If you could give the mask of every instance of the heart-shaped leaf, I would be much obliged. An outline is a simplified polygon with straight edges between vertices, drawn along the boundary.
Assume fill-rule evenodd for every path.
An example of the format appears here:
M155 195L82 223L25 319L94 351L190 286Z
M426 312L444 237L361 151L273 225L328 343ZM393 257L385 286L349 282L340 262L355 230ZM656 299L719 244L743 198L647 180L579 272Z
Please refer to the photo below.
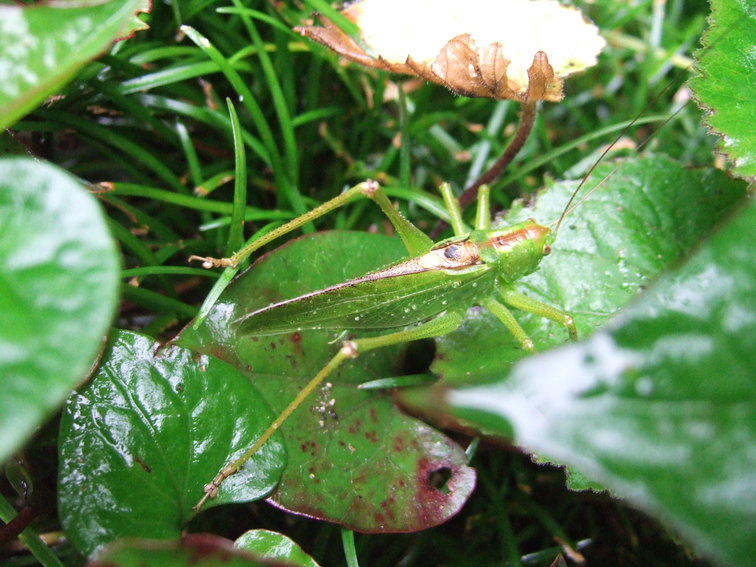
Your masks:
M267 426L272 418L270 410L254 388L231 366L217 359L198 355L176 346L163 347L143 335L117 330L95 376L82 390L71 397L62 418L60 437L59 509L68 536L79 549L88 554L98 546L123 537L177 538L183 525L194 513L191 507L203 495L203 487L232 456L238 456ZM280 442L275 437L238 472L225 481L232 490L222 493L207 505L263 498L275 487L285 462L285 453Z

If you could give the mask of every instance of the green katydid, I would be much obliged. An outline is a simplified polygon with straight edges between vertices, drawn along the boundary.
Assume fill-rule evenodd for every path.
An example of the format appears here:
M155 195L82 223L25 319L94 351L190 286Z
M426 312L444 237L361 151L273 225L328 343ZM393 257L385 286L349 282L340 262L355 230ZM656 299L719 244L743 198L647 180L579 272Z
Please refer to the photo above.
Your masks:
M224 479L237 472L246 461L257 452L298 407L344 362L367 351L395 344L444 335L459 327L469 306L485 307L502 322L526 351L535 351L534 344L512 314L510 307L545 317L564 326L573 340L578 336L572 317L567 312L516 292L513 287L521 278L535 271L543 258L549 254L556 232L531 220L502 228L492 229L488 186L480 187L474 229L468 228L463 221L460 207L448 183L440 187L455 235L436 244L396 210L377 183L367 180L242 249L227 260L203 259L210 264L233 266L266 243L303 225L360 196L366 196L379 204L407 248L408 258L358 278L270 305L239 317L233 324L240 335L264 336L310 329L387 330L385 335L344 340L340 349L287 406L267 429L241 457L224 467L205 488L205 494L195 507L198 511L206 500L215 496Z
M549 319L565 327L570 339L577 340L577 330L571 315L563 310L519 293L514 289L519 280L536 270L544 257L548 255L562 221L577 206L572 203L593 170L612 148L612 143L601 155L572 194L552 229L529 220L503 228L492 228L488 186L475 183L461 197L466 200L477 190L477 209L473 229L467 227L462 219L461 207L448 184L442 184L440 188L455 236L436 243L400 214L377 183L370 181L364 182L248 244L228 258L190 257L203 262L205 267L225 267L228 281L243 261L260 248L357 198L368 197L378 205L392 224L407 250L408 258L357 278L269 305L246 314L231 322L238 336L265 336L308 330L355 330L387 331L382 335L344 340L339 350L305 386L243 455L225 466L205 488L205 494L194 508L198 511L208 499L215 497L222 482L241 468L270 438L299 406L343 363L367 351L396 344L445 335L459 328L469 307L478 306L487 309L509 330L525 351L533 352L536 346L509 309L516 309ZM521 126L502 162L502 168L521 145L531 126L535 104L526 104ZM208 297L198 319L202 319L218 296L219 290ZM621 131L614 143L634 124L635 119Z

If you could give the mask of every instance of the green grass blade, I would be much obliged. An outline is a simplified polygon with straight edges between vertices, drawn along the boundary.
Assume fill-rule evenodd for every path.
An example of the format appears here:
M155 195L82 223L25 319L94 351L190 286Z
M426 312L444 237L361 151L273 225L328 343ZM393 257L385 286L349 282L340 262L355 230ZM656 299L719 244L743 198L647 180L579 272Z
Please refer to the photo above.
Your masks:
M174 313L187 317L193 317L196 313L196 307L185 303L175 298L169 297L145 288L137 287L127 284L122 284L121 291L124 298L148 310L160 313Z
M230 255L241 247L243 243L244 219L247 190L247 169L246 158L240 133L241 129L237 113L231 99L226 99L232 126L235 162L235 176L233 206L229 235L226 250L226 256Z
M247 10L246 11L238 0L233 0L239 12L254 46L257 48L257 54L265 76L266 84L269 89L278 120L283 143L283 154L284 164L289 173L291 185L291 193L287 195L294 210L301 215L306 209L297 190L299 165L298 152L290 111L277 72L267 52L262 38Z
M204 36L189 26L183 26L182 29L193 42L213 61L219 66L222 72L240 95L244 105L250 114L270 157L274 177L279 188L286 196L289 202L296 212L300 214L305 213L305 207L298 192L292 184L270 126L253 94L237 71L231 66L229 62L213 44Z

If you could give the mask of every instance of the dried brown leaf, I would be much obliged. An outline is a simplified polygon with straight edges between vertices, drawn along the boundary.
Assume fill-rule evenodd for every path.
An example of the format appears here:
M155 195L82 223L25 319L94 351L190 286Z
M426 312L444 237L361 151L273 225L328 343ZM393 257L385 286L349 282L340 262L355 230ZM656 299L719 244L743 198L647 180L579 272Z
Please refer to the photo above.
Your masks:
M326 19L322 19L323 26L304 26L296 28L299 33L324 45L348 60L370 67L382 69L395 73L417 75L428 81L440 84L463 96L516 100L521 102L537 100L558 101L562 99L562 80L556 76L544 51L537 52L528 71L529 84L521 84L507 77L507 70L511 62L505 55L503 44L496 42L479 48L474 38L469 34L461 34L448 40L433 61L414 61L410 55L404 63L393 63L381 57L371 57L365 50L333 23Z

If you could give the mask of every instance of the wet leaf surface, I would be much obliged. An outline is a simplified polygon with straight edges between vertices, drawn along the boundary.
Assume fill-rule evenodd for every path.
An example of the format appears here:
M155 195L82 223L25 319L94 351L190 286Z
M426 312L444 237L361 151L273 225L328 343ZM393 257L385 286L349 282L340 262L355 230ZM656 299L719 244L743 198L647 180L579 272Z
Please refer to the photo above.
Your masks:
M718 559L723 565L750 566L755 553L752 496L756 489L756 358L756 260L752 244L756 235L756 204L751 200L683 263L665 275L607 326L586 341L521 361L499 383L450 391L446 397L455 415L490 432L512 437L523 447L575 468L630 502L674 526L699 552Z
M0 371L3 393L0 397L0 461L4 460L26 440L62 403L70 391L83 380L102 346L103 339L114 312L118 293L118 255L100 209L78 180L56 167L30 159L0 159Z
M259 554L267 558L285 561L300 567L319 567L318 563L310 556L303 551L299 545L288 537L280 533L261 529L247 531L234 542L234 548Z
M89 555L98 546L122 537L177 538L184 524L195 514L191 507L202 497L204 484L211 480L232 454L238 454L265 429L273 417L264 400L238 371L224 362L177 347L164 347L144 336L125 331L116 331L97 372L88 384L70 398L61 421L60 436L59 507L67 535L78 549ZM240 472L226 480L228 489L205 506L258 499L268 495L275 486L285 463L285 452L275 436Z
M275 505L302 514L332 521L363 531L414 531L442 523L460 509L474 488L474 471L466 466L465 452L448 438L423 423L400 413L385 393L358 390L356 386L365 381L397 374L400 348L382 348L349 361L329 379L330 383L305 402L282 427L290 461L271 500ZM187 329L180 339L181 345L231 361L243 369L277 412L283 409L339 348L343 333L304 330L266 337L236 337L231 321L256 308L365 274L403 256L400 240L371 234L330 232L298 240L264 257L231 285L197 332ZM436 481L437 473L449 482Z
M645 288L662 269L680 259L695 243L716 226L720 218L744 196L744 185L715 170L691 170L667 158L649 157L623 162L616 172L614 163L602 165L585 185L584 194L611 172L611 177L565 220L550 255L544 258L538 271L522 280L519 290L532 297L567 310L575 319L580 338L587 336ZM470 312L466 321L458 331L437 339L438 349L432 370L450 384L477 384L501 379L513 362L525 355L516 340L497 319L483 310L477 309ZM504 217L503 222L517 222L531 216L545 225L557 219L578 182L560 182L552 184L539 194L534 208L516 208ZM538 351L565 342L569 336L564 328L541 317L515 311L517 319L533 339ZM476 346L471 357L471 344Z
M0 83L0 129L9 126L72 78L76 71L88 61L104 51L115 40L126 37L147 26L135 15L140 12L149 12L152 4L147 0L120 0L94 3L65 3L8 6L0 6L0 66L3 70L3 79Z

